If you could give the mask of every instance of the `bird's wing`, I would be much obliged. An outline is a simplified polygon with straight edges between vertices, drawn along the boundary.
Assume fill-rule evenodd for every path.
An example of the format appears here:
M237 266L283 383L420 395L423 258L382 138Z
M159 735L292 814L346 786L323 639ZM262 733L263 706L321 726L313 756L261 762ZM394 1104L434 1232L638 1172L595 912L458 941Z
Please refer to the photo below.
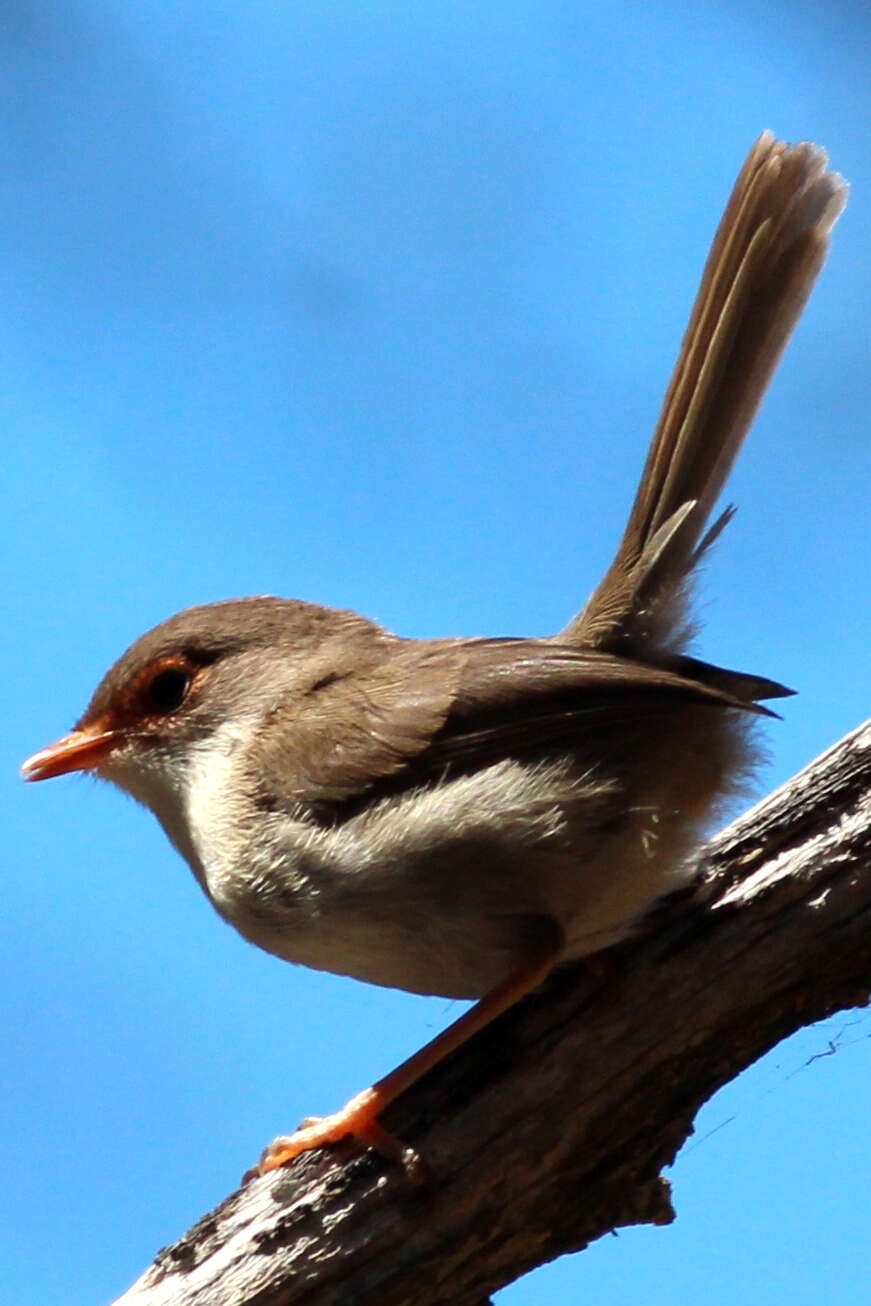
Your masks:
M743 697L697 679L601 652L581 650L546 640L486 640L398 641L376 664L324 679L304 695L286 699L272 713L251 761L263 806L280 810L307 809L327 819L340 819L363 801L483 768L504 759L542 756L555 747L570 745L584 751L585 736L607 741L610 731L625 730L635 715L663 711L680 701L765 712Z

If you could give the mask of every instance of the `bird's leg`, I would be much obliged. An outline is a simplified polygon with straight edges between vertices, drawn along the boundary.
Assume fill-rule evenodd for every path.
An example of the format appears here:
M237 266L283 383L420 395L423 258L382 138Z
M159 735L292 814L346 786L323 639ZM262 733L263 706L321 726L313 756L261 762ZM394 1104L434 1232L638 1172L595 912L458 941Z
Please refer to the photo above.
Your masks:
M553 968L562 946L562 934L554 927L546 930L547 942L542 941L537 950L450 1026L386 1076L348 1101L343 1108L329 1116L309 1119L292 1135L279 1137L266 1148L253 1174L264 1174L286 1164L301 1153L350 1135L402 1165L411 1178L420 1180L426 1171L416 1150L404 1144L381 1126L377 1118L387 1106L435 1065L543 981Z

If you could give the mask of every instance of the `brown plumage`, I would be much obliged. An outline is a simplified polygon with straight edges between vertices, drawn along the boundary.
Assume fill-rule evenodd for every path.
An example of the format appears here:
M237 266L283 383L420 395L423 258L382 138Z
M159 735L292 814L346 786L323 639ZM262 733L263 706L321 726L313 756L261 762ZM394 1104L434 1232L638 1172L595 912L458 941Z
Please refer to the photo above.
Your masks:
M348 1132L390 1149L376 1119L381 1108L430 1065L538 982L554 964L589 954L626 935L656 898L687 879L690 852L718 806L745 779L754 757L750 729L764 699L788 692L770 679L716 667L686 654L693 569L730 517L727 510L706 532L707 520L825 255L830 231L845 202L846 188L813 145L787 146L765 133L745 163L717 234L628 522L612 566L582 611L559 635L547 639L403 640L361 617L291 600L257 598L189 609L144 635L107 674L73 733L25 764L33 780L82 768L113 781L151 807L219 912L250 940L286 959L416 991L483 999L467 1016L341 1112L276 1143L264 1157L263 1169Z

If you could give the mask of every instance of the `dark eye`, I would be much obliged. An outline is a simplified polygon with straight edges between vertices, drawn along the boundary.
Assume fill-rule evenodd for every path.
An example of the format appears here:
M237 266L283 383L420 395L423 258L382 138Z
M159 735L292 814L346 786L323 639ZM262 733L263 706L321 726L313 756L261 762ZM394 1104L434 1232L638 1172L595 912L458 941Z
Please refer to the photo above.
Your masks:
M156 674L145 689L143 697L147 710L161 714L169 714L177 710L185 700L193 678L191 672L182 667L167 667Z

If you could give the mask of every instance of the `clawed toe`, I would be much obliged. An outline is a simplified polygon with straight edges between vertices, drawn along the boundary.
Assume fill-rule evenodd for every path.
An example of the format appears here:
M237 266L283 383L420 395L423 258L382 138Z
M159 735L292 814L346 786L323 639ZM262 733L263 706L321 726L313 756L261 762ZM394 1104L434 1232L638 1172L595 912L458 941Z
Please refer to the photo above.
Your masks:
M353 1099L340 1111L325 1117L307 1117L292 1135L278 1137L265 1148L256 1166L244 1176L243 1183L286 1165L302 1153L351 1136L398 1164L413 1183L422 1184L429 1181L429 1174L423 1161L415 1149L405 1144L382 1127L377 1118L380 1103L374 1090L367 1090Z

